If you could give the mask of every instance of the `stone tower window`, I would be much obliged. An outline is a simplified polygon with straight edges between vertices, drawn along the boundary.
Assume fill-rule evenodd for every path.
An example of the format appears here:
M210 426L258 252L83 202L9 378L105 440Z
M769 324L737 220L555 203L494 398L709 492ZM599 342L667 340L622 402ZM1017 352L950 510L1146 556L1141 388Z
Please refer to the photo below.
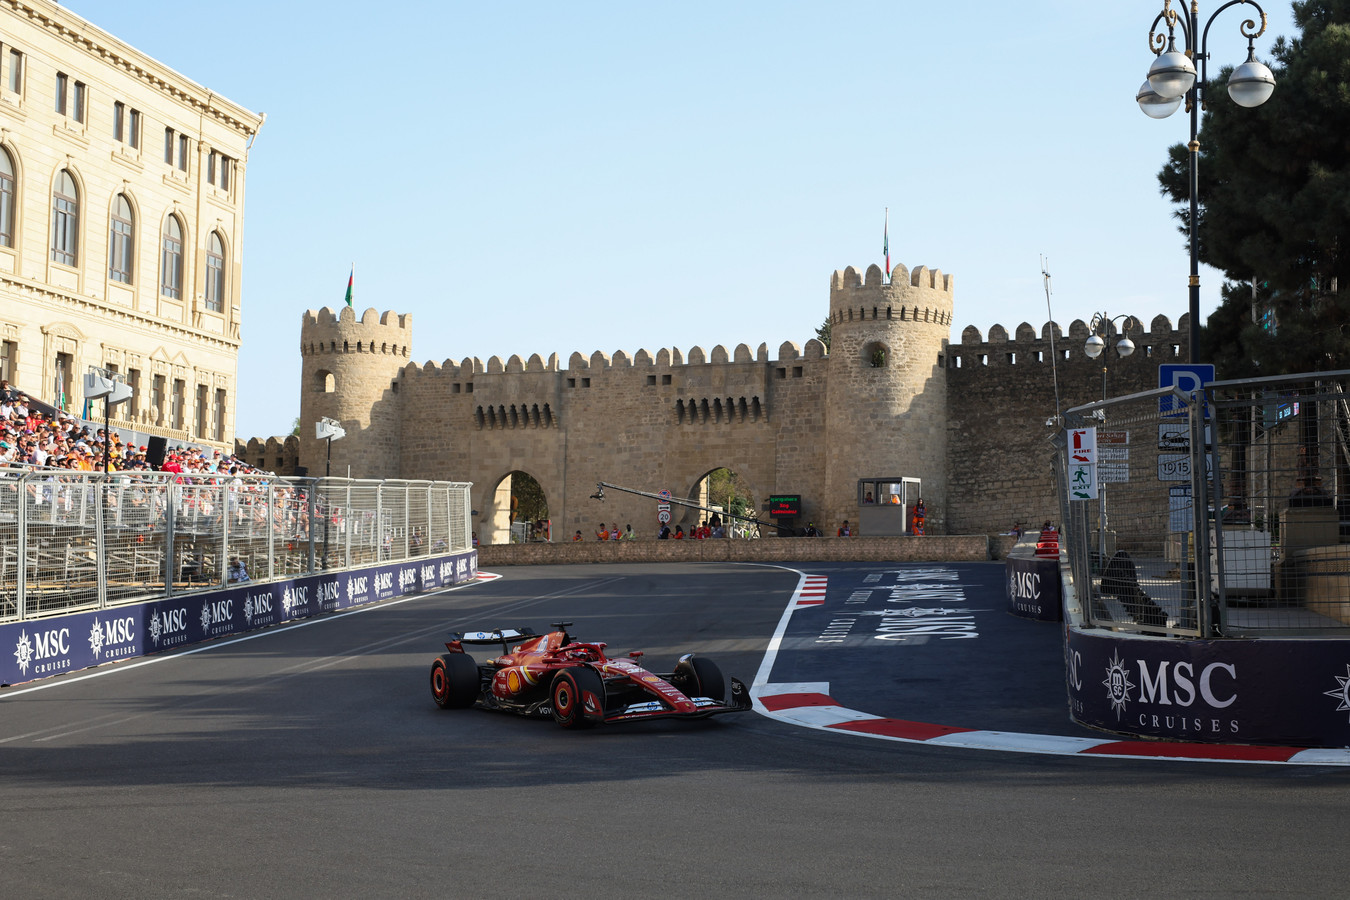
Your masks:
M320 393L333 393L336 389L335 376L330 371L324 370L320 370L314 374L313 391Z
M882 368L886 367L890 355L888 346L881 342L874 341L866 344L863 348L862 355L865 362L872 368Z

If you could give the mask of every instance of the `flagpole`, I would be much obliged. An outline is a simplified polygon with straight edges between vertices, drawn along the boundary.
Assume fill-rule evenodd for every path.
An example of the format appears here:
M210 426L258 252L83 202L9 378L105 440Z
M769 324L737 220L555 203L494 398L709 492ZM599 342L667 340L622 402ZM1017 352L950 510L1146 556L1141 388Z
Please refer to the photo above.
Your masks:
M888 206L885 210L883 237L883 251L885 259L885 274L886 282L890 283L891 272L888 237Z

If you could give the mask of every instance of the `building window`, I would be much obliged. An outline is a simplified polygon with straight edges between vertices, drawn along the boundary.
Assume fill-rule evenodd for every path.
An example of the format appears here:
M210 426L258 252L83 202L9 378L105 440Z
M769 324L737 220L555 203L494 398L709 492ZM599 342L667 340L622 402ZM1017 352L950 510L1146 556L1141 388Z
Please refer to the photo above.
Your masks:
M221 156L220 163L219 178L218 185L223 190L228 191L230 187L230 179L232 167L232 159L226 156Z
M128 369L127 376L127 380L132 392L130 399L127 401L129 405L131 419L134 420L139 415L140 409L141 379L141 371L138 369Z
M72 103L72 112L71 119L82 124L85 122L86 98L87 88L83 83L76 81L73 86Z
M165 376L157 374L152 377L151 385L150 406L152 424L159 424L163 419L163 402L165 386Z
M223 301L225 290L223 243L217 232L212 232L209 237L206 258L205 308L210 311L219 312L223 310Z
M173 161L173 155L175 143L174 139L175 133L171 127L166 127L165 131L164 150L164 163L172 165Z
M185 386L185 381L181 379L173 379L172 391L170 427L174 429L182 429L184 424L186 395Z
M140 139L141 115L139 111L132 108L129 112L128 124L129 128L128 137L128 145L134 149L139 149L140 145Z
M206 180L209 183L214 184L215 180L217 153L213 150L208 154Z
M162 242L161 294L174 299L181 299L183 280L183 238L181 226L176 216L170 215L167 219Z
M17 351L17 343L12 341L2 341L0 345L0 378L13 383L16 373Z
M69 172L63 169L58 176L53 198L53 224L51 250L51 260L70 266L76 266L78 259L78 226L79 202L77 189L74 181Z
M134 252L134 226L133 215L130 204L124 195L119 194L116 199L111 218L109 256L109 276L113 280L127 284L132 284Z
M22 90L24 65L24 54L16 49L10 48L8 55L9 66L8 79L8 88L12 93L21 94Z
M113 135L115 140L119 142L125 142L124 136L126 111L125 104L119 101L115 101L113 105Z
M55 404L60 410L67 411L70 407L71 394L73 387L71 375L73 368L73 358L71 354L62 352L57 352L55 362L55 380L53 388L53 393Z
M213 409L214 425L213 429L214 439L219 442L223 442L225 438L225 425L226 393L225 389L216 389L215 394L215 401Z
M198 384L196 392L196 403L194 431L195 435L200 438L206 435L208 426L209 402L210 397L209 386L205 384Z
M55 103L55 111L59 114L64 116L67 112L67 107L69 84L69 77L64 73L58 72L56 76Z
M7 150L0 148L0 245L7 247L14 247L15 189L15 173L12 159Z
M188 172L188 157L189 141L187 135L181 134L178 137L178 159L177 166L181 171Z

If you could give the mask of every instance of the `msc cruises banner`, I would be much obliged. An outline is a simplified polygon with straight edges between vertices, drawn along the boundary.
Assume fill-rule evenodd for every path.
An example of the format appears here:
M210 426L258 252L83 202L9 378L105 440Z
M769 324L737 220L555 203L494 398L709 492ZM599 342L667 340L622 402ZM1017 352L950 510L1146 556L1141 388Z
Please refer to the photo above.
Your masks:
M472 550L452 555L420 558L366 568L262 583L248 583L218 591L197 592L151 602L11 624L0 625L0 684L10 685L144 655L379 601L467 582L477 576L477 552Z
M1071 714L1076 721L1100 729L1135 736L1205 742L1334 747L1350 746L1350 645L1344 640L1175 640L1099 635L1068 629L1066 667Z
M1008 608L1008 612L1015 616L1045 621L1062 621L1062 590L1059 560L1030 557L1015 557L1010 555L1005 562Z

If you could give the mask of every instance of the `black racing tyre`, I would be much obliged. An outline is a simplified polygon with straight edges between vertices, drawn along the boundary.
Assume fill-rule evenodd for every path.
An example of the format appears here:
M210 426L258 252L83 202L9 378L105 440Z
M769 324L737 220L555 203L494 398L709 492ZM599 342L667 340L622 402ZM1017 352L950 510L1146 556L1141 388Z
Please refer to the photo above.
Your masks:
M553 719L564 728L575 729L589 728L603 720L604 692L604 683L601 677L593 668L579 666L561 670L555 675L550 690ZM594 695L594 703L588 708L586 694Z
M707 697L720 703L724 702L726 694L725 681L719 667L709 658L691 655L680 660L675 669L673 685L690 697Z
M480 679L477 663L465 653L448 653L440 656L433 662L430 675L431 691L436 702L442 709L459 709L471 707L478 698L480 691Z

